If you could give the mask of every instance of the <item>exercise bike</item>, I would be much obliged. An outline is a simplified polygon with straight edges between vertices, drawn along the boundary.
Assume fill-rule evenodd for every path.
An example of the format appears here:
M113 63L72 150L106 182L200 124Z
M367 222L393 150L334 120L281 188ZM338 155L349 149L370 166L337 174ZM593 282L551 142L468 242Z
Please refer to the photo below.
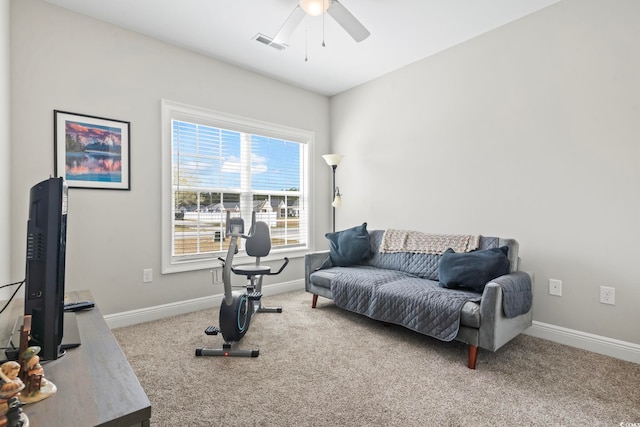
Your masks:
M271 247L271 242L269 226L264 222L256 220L255 212L252 213L252 224L248 235L244 234L244 220L240 218L230 218L230 212L227 212L226 232L231 238L226 258L219 258L223 267L224 298L221 304L219 316L219 327L212 326L205 328L205 334L210 335L222 334L224 341L223 347L219 349L196 348L195 356L216 356L259 357L259 349L246 350L232 348L233 344L239 342L248 330L253 316L259 312L282 313L282 307L264 307L261 302L262 292L262 280L264 276L280 274L289 263L289 259L285 257L283 262L278 271L272 272L269 266L260 264L260 258L269 255ZM256 258L255 264L233 266L233 257L238 251L238 242L239 238L246 239L245 248L248 255ZM247 283L244 291L232 291L231 278L232 273L247 276Z

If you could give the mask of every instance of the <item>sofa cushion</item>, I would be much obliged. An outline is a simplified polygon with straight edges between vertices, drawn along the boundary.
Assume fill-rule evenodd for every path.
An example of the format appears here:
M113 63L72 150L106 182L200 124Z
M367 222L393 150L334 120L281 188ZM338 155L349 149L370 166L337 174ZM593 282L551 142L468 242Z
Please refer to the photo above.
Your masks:
M463 306L461 312L460 321L460 325L475 328L480 328L480 306L478 302L467 301Z
M359 264L371 255L369 235L366 228L367 224L366 222L361 225L341 231L325 234L326 238L330 241L330 254L329 258L330 266L325 263L324 268L332 266L347 266Z
M335 272L328 270L322 270L322 269L314 272L310 275L309 279L314 285L329 289L331 288L331 280L335 277Z
M330 289L332 281L338 273L357 274L367 274L366 284L373 289L381 284L403 279L410 276L398 271L377 269L377 268L362 266L360 267L354 267L347 269L339 267L323 270L317 270L310 275L310 280L314 285ZM467 301L463 306L460 313L460 325L469 327L480 328L480 308L479 303L471 301Z
M479 250L467 253L455 253L452 249L448 249L441 257L439 261L438 272L440 286L447 288L464 288L482 292L486 284L490 281L509 272L508 247L504 246L499 248L483 250Z
M406 252L394 253L380 253L379 250L384 234L384 230L370 230L369 234L371 246L371 257L361 263L361 264L374 266L379 268L399 270L423 278L431 280L438 281L438 265L441 254L435 254L409 253ZM517 244L514 240L510 239L503 240L496 237L480 236L479 250L491 249L506 245L509 245L508 255L510 262L510 271L515 271L517 264Z
M372 255L364 264L384 269L399 270L421 278L437 281L438 261L441 255L431 254L402 252L394 253L381 253L379 250L384 234L384 230L373 230L369 232L371 244L371 249Z
M405 278L382 283L374 288L365 284L361 278L349 278L339 275L334 280L332 284L332 295L336 306L365 315L371 318L382 321L401 325L418 332L445 341L450 341L456 338L461 322L461 316L462 308L466 302L473 301L480 302L481 294L467 290L459 289L444 289L438 286L438 282L407 275Z

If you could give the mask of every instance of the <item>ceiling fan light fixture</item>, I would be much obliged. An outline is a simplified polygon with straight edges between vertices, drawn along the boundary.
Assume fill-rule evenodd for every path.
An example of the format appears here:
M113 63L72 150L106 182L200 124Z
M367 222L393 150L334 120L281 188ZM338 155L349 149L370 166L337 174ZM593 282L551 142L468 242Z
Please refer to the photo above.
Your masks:
M332 0L299 0L300 7L310 16L319 16L326 12L330 5Z

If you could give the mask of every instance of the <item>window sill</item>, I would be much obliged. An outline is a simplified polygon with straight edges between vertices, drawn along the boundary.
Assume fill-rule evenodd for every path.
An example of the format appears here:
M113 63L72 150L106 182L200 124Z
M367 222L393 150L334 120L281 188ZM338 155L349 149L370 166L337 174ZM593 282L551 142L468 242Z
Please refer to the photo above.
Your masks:
M221 263L218 259L218 256L213 256L206 258L178 261L162 268L162 274L169 274L202 270L208 270L216 268L221 268ZM291 259L303 258L309 252L309 248L301 248L293 250L273 250L268 257L261 258L261 263L265 263L282 261L284 257ZM255 257L247 256L244 251L234 255L234 265L239 264L248 264L255 261ZM219 256L225 257L227 253L221 253Z

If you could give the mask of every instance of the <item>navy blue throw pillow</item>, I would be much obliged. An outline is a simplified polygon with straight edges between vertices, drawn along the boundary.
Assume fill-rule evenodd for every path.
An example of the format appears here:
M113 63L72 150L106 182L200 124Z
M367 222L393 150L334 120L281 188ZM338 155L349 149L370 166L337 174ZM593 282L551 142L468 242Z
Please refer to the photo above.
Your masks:
M361 225L341 231L325 234L326 238L330 241L330 261L333 266L345 266L356 265L370 256L370 241L369 234L366 229L367 224L366 222Z
M438 266L438 274L440 286L446 288L463 288L479 292L483 291L486 284L490 281L509 272L508 247L503 245L503 247L491 249L474 251L466 253L456 253L450 248L441 256Z

